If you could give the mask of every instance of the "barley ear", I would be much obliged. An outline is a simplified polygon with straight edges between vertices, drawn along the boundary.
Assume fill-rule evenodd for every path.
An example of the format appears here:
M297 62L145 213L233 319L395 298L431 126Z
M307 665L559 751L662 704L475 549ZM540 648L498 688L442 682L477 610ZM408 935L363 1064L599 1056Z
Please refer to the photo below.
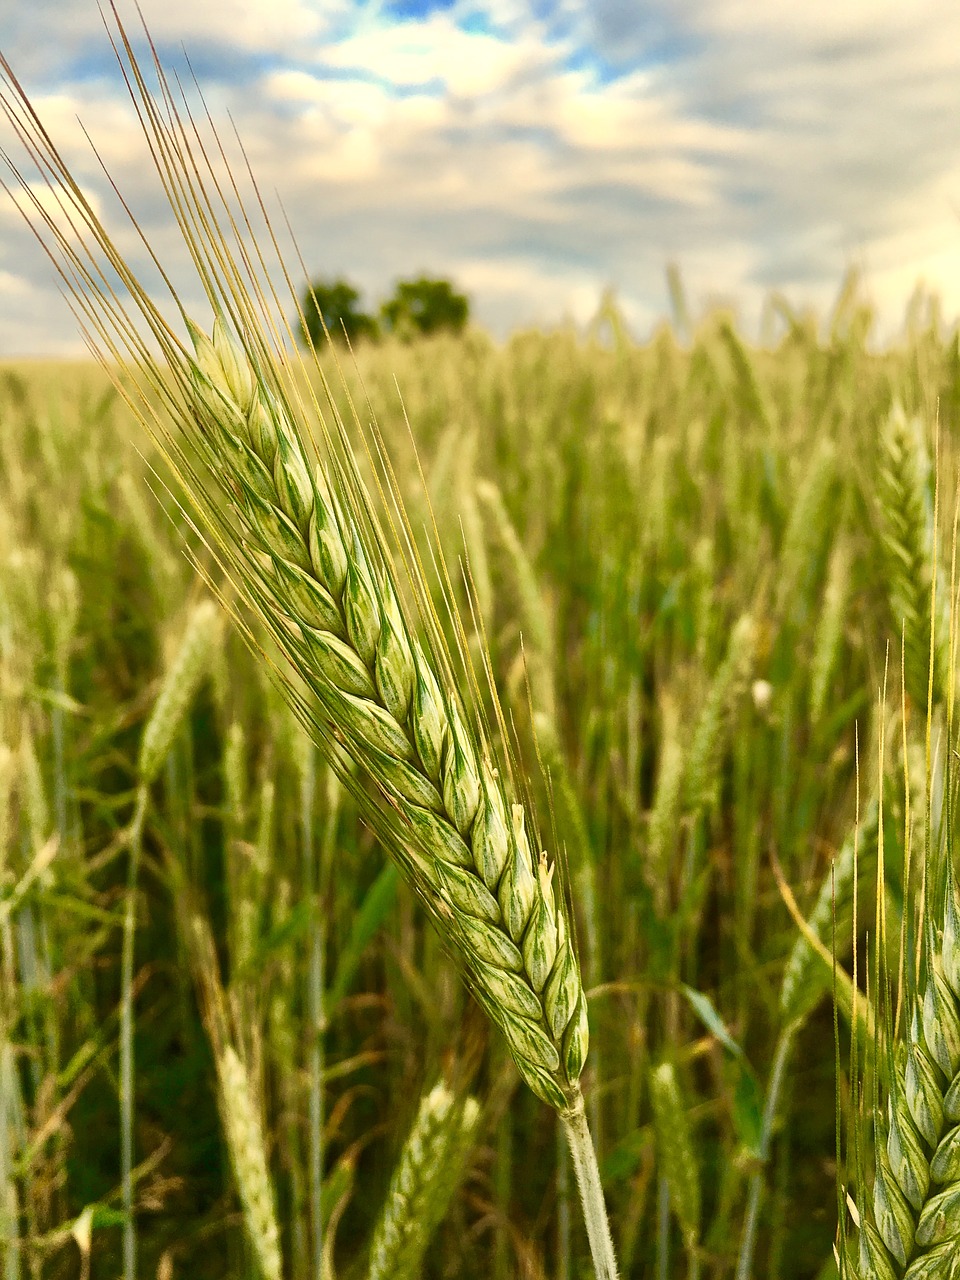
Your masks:
M588 1046L587 1008L565 896L532 815L517 804L521 788L501 740L510 732L492 687L489 723L463 620L452 616L453 652L416 550L418 535L403 512L396 481L375 422L363 436L373 475L362 465L331 395L329 426L281 335L265 256L281 244L255 186L256 214L249 218L222 146L197 144L203 130L151 46L150 67L142 69L114 8L115 43L147 143L200 285L217 318L208 337L179 310L193 343L189 350L84 198L6 63L0 57L0 96L15 133L46 176L77 237L55 234L51 250L94 345L131 382L133 405L175 472L213 553L287 661L274 669L292 707L356 798L369 824L396 860L477 998L506 1038L521 1076L567 1125L600 1280L616 1272L596 1160L585 1124L579 1081ZM139 764L141 796L156 773L169 735L157 725L146 737ZM314 426L322 433L321 463L304 442ZM182 688L165 705L166 724L180 716ZM132 938L133 869L124 939ZM56 227L37 203L38 232ZM247 239L255 224L267 237L259 247Z

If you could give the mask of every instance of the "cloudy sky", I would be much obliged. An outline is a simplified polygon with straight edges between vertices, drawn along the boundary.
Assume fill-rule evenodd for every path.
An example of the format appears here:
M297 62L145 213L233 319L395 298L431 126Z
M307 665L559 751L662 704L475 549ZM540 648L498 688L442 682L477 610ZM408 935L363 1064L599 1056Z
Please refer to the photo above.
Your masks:
M182 67L185 47L215 119L234 117L263 190L279 192L311 274L350 277L372 307L400 276L423 272L450 276L472 297L475 317L501 335L518 325L589 319L605 286L613 285L636 332L642 335L668 307L664 265L679 262L694 307L728 298L754 326L765 294L777 288L797 305L829 306L845 268L857 264L891 334L918 279L940 292L949 319L960 314L960 5L954 0L267 0L140 0L148 23L168 65ZM86 188L108 205L108 193L76 118L81 120L188 297L195 291L149 173L145 150L94 0L0 0L0 45ZM0 355L75 350L74 322L51 279L50 269L8 205L0 200Z

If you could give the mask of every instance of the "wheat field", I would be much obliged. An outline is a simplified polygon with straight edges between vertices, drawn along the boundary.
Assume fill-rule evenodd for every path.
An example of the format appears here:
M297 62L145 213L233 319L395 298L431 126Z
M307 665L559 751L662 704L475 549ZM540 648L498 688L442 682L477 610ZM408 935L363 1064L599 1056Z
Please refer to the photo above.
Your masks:
M850 1072L850 1027L864 1024L843 975L867 989L874 960L879 832L889 968L894 977L912 859L925 847L930 547L940 545L941 607L948 612L960 350L929 302L912 308L901 341L883 351L870 346L871 311L852 279L820 323L771 300L772 342L748 345L728 314L706 314L689 336L668 325L637 345L611 305L587 335L569 329L360 347L337 394L370 397L416 529L433 513L446 562L467 564L497 683L512 719L520 769L563 853L592 1032L583 1086L623 1276L834 1276L838 1175L858 1200L871 1185L868 1084ZM257 647L273 644L252 619L253 647L205 601L230 587L179 505L176 484L118 392L95 365L15 365L0 369L0 783L0 1204L4 1278L123 1275L122 1116L128 1113L139 1276L578 1276L590 1270L571 1171L554 1115L529 1092L357 807L286 706ZM131 1008L135 1071L121 1064L129 832L140 798ZM839 980L797 927L787 899L841 966ZM391 1230L405 1238L410 1261L376 1265ZM838 1101L863 1138L834 1137ZM920 515L911 509L909 450L919 466ZM936 448L942 488L935 531L931 459ZM914 561L898 571L896 549L913 538ZM856 833L857 912L848 875ZM936 678L949 686L949 643Z

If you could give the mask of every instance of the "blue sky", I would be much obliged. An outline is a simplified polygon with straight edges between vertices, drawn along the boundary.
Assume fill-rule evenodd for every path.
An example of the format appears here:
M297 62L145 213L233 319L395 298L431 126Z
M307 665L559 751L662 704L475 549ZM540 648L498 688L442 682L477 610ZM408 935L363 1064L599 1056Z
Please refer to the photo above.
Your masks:
M184 47L217 120L233 116L264 190L280 194L311 274L350 277L372 307L400 276L423 271L450 276L471 295L476 317L501 335L521 325L589 320L605 287L613 286L636 333L643 335L667 309L664 265L679 262L694 309L727 300L755 328L765 294L780 289L795 306L828 307L848 266L860 267L888 334L894 333L918 281L941 294L948 319L960 313L960 4L930 0L500 0L141 0L145 17L168 63L183 66ZM145 162L144 148L94 0L0 3L0 47L27 87L85 187L109 211L108 192L77 121L81 118L188 296L194 286ZM41 256L8 206L0 206L0 355L77 350L74 323Z

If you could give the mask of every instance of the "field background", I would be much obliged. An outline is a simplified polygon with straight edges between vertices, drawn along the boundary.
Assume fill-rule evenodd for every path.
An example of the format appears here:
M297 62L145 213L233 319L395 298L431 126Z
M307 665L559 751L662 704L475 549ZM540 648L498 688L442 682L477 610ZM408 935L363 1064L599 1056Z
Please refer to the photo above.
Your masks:
M624 1277L733 1276L752 1241L751 1277L790 1280L830 1275L837 1218L834 1017L830 968L803 944L777 883L776 866L808 917L857 821L859 760L861 943L867 931L875 876L878 737L884 726L891 812L883 830L893 913L927 691L907 670L907 749L901 741L900 634L882 542L883 426L900 404L951 479L960 396L960 344L920 293L894 346L870 345L874 315L851 277L828 318L799 315L772 299L764 344L747 344L727 313L674 321L637 346L610 300L590 331L524 332L499 345L482 334L362 347L343 375L359 405L367 396L387 439L416 527L429 517L396 386L400 387L453 578L465 547L499 686L513 716L526 770L568 865L592 1029L585 1089ZM489 1034L434 935L275 691L266 662L230 627L214 635L149 795L137 898L133 1103L140 1276L241 1279L265 1266L254 1229L271 1211L251 1204L225 1135L245 1115L250 1169L266 1158L285 1277L366 1276L370 1237L420 1099L440 1078L483 1109L422 1273L428 1277L575 1277L590 1274L578 1205L553 1114L519 1084L503 1045ZM119 1036L123 907L142 733L205 586L186 546L219 584L218 572L166 487L152 445L104 374L92 365L0 365L0 1230L3 1280L121 1275ZM651 1071L666 1061L677 1087L673 1110L651 1106ZM243 1068L233 1093L217 1070L227 1038ZM846 1101L847 1018L839 1014L840 1099ZM851 968L851 919L840 911L837 953ZM829 949L831 911L815 921ZM952 479L940 505L952 514Z

